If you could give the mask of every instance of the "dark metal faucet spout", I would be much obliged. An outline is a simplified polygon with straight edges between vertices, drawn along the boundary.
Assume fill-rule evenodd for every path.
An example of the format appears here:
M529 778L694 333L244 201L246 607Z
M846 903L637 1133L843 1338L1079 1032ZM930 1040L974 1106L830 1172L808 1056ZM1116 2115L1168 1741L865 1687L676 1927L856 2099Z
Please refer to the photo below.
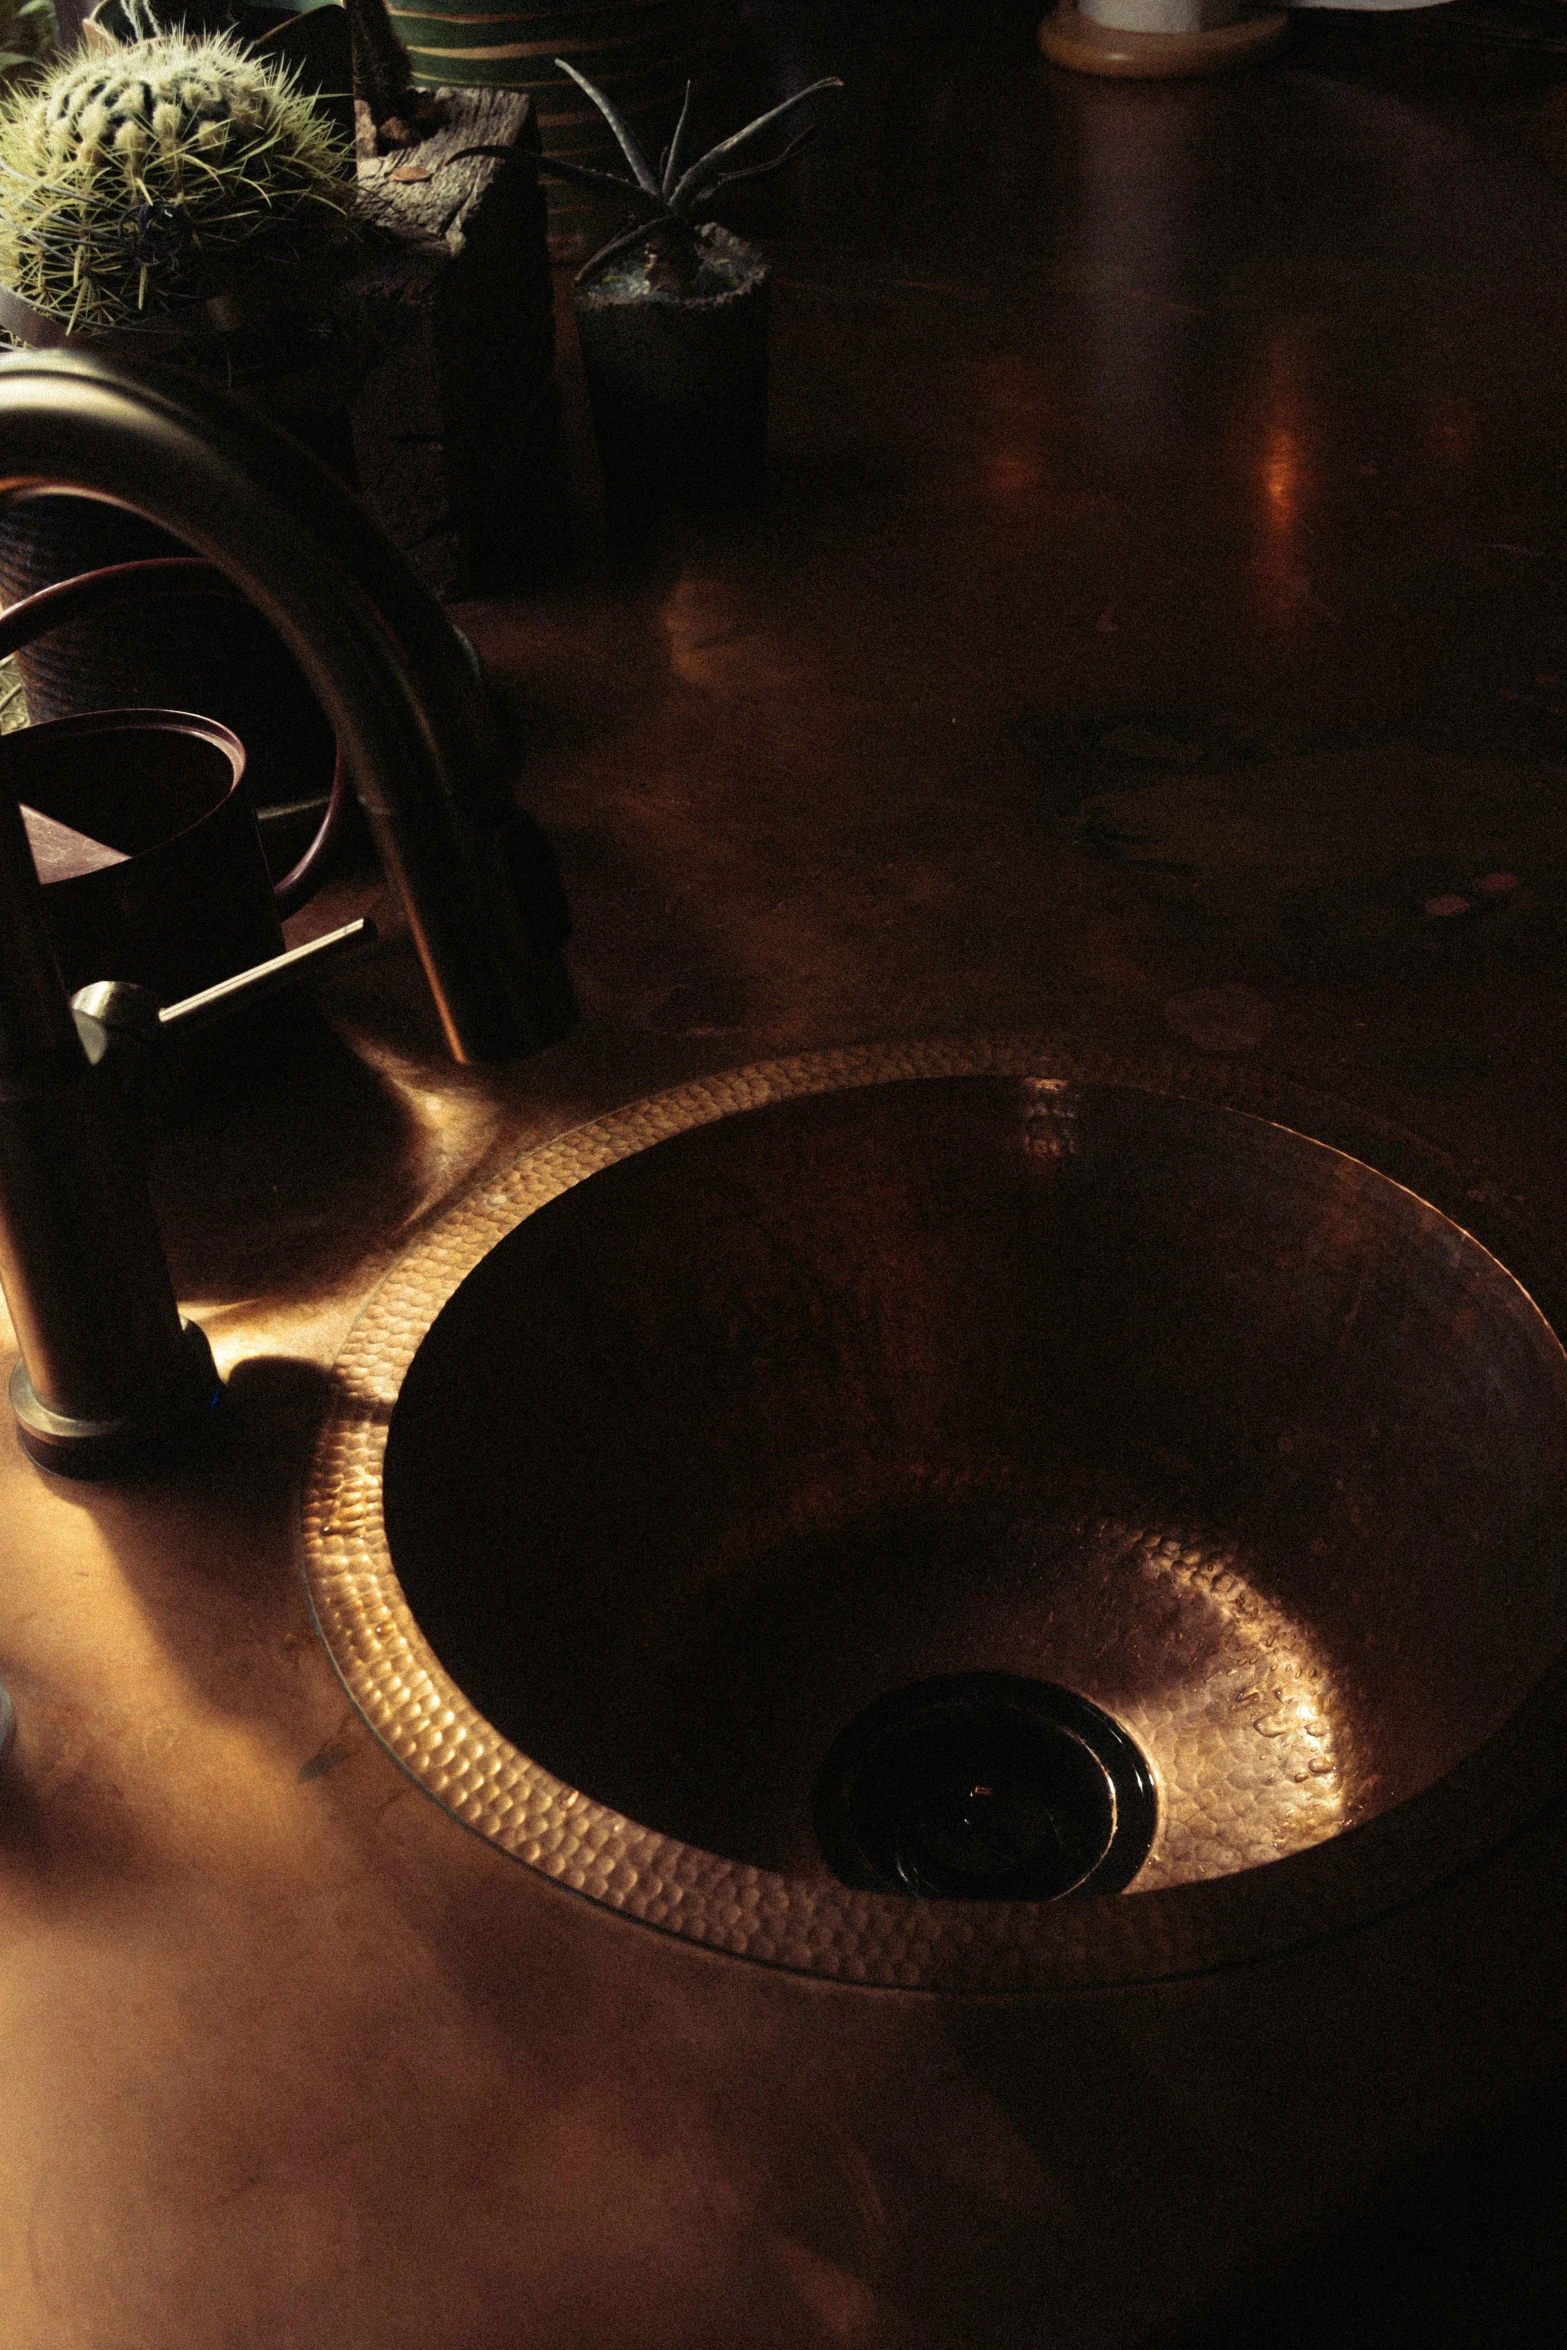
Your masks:
M388 877L398 892L454 1058L468 1062L512 1059L556 1040L574 1013L560 953L568 924L547 843L512 801L507 763L480 682L442 609L343 485L301 445L221 393L172 372L124 369L73 351L0 358L0 497L59 490L123 505L177 536L224 571L270 621L298 659L336 731Z
M172 532L226 573L272 623L298 659L326 711L407 918L453 1055L461 1061L507 1060L555 1040L573 1018L561 954L568 924L548 845L511 799L507 767L476 670L440 608L342 485L303 448L223 395L174 374L131 373L72 352L0 358L0 497L65 491L125 506ZM209 1419L221 1391L205 1336L180 1318L151 1205L137 1136L110 1061L113 1021L86 1004L136 990L96 989L68 1003L45 922L42 894L16 799L0 789L0 1272L21 1352L9 1391L24 1445L41 1464L77 1476L121 1476L175 1457ZM269 964L248 975L249 993L272 984Z

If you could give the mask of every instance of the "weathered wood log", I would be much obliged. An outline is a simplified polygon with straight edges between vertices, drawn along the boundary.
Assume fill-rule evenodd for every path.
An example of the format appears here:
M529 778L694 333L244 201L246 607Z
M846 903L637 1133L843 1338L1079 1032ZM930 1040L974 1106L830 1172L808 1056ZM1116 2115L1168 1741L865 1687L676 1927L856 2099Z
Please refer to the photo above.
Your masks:
M432 589L447 598L494 592L537 576L546 567L559 499L552 494L554 325L544 201L536 173L538 138L531 103L522 93L498 89L442 90L442 126L417 146L387 156L359 152L360 211L384 239L341 297L372 358L350 413L354 454L363 501Z
M408 52L391 26L385 0L343 0L351 37L353 95L367 107L375 133L375 152L385 153L413 147L437 128L442 118L439 103L428 94L414 89Z

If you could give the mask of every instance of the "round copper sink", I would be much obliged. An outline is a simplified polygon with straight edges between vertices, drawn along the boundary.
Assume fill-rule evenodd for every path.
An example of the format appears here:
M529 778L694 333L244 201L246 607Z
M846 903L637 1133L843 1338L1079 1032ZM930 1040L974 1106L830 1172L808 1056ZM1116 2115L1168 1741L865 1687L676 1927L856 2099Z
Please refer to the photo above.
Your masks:
M371 1725L434 1796L492 1840L586 1896L709 1945L842 1979L940 1989L1103 1981L1222 1962L1330 1931L1426 1889L1507 1835L1561 1774L1554 1663L1567 1637L1567 1358L1531 1296L1479 1241L1387 1174L1267 1117L1131 1086L1042 1073L1027 1053L983 1046L828 1054L688 1086L539 1149L453 1212L384 1284L349 1340L306 1501L306 1568L327 1644ZM1159 1811L1148 1853L1126 1891L1043 1902L915 1899L840 1884L813 1833L812 1787L843 1727L896 1689L959 1675L1017 1675L1075 1692L1121 1725L1149 1763Z

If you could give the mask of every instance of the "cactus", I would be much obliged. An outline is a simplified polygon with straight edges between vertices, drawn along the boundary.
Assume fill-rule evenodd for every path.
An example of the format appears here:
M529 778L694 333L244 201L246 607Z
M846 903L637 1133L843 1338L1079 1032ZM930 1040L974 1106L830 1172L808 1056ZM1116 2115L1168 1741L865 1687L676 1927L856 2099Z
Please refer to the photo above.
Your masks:
M80 50L0 103L0 277L34 307L87 335L166 318L218 296L238 294L252 274L306 261L340 236L353 199L353 155L292 78L264 65L228 34L190 37L174 30L107 53Z
M797 92L685 167L683 150L694 91L688 82L677 126L657 174L630 127L606 94L566 60L557 58L554 65L576 82L602 114L632 170L629 179L569 160L544 158L541 171L620 196L639 216L635 223L599 250L585 267L584 277L620 249L651 236L676 290L683 277L695 282L701 266L695 226L726 184L771 175L815 134L816 124L798 133L775 155L765 161L732 168L759 137L819 94L843 86L839 77L825 77Z

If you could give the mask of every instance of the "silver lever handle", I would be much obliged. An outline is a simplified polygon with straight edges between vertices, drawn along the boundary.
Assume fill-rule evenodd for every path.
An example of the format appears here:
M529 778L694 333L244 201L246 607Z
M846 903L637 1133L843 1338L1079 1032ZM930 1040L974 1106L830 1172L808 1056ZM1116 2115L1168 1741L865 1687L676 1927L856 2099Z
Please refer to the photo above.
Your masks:
M320 976L324 970L374 944L378 935L372 921L363 917L162 1008L151 991L134 982L111 980L95 982L75 992L70 1005L80 1024L84 1019L116 1036L131 1035L150 1046L207 1030L229 1016Z
M232 1013L285 992L306 979L316 979L325 968L374 944L378 934L369 918L359 918L158 1011L158 1021L164 1035L202 1032ZM78 996L74 1001L77 1008L88 1009Z

